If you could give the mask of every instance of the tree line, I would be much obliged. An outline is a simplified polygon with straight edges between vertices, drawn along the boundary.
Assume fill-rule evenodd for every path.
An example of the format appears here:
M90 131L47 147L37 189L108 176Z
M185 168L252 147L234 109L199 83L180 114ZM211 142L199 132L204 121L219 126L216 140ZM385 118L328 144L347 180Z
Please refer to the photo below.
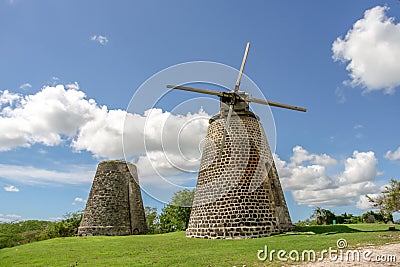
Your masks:
M316 207L311 217L303 221L298 222L299 225L312 225L333 224L334 222L340 224L369 223L380 222L384 223L393 222L393 213L400 211L400 181L391 178L390 182L377 197L366 195L367 198L371 204L375 211L369 211L359 216L354 216L354 215L345 213L340 215L335 215L330 209L324 209L320 207Z
M0 249L6 247L11 247L28 243L59 237L66 237L75 236L81 220L82 214L82 210L77 212L65 214L63 220L56 222L34 220L30 220L18 222L6 223L0 223Z
M9 222L0 223L0 248L10 247L43 240L60 237L71 237L76 235L81 221L83 211L64 214L64 219L56 222L33 220ZM164 233L176 231L184 231L188 225L194 193L194 190L189 190L185 189L174 194L170 203L163 208L159 215L156 208L149 207L145 207L146 220L150 235L151 234Z
M320 207L316 207L313 211L313 213L310 217L305 220L295 223L296 226L315 225L323 225L342 224L346 224L369 223L384 223L393 222L393 218L391 215L388 217L383 216L380 212L374 211L369 211L359 216L354 215L346 212L340 215L336 215L335 213L328 209L324 209Z

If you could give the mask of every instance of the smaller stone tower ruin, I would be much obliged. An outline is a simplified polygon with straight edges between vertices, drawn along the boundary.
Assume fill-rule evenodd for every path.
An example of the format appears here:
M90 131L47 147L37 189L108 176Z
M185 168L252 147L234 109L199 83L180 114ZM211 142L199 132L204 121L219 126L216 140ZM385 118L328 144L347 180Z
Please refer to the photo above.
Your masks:
M106 235L113 236L137 234L142 234L147 232L147 227L137 172L135 165L123 161L112 160L99 163L93 182L89 197L83 215L82 220L78 229L78 235Z

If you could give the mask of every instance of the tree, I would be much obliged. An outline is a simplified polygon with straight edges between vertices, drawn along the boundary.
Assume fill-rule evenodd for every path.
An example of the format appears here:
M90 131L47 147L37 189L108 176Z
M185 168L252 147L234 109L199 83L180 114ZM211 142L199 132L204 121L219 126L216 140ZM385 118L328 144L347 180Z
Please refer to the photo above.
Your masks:
M152 234L159 233L160 224L159 223L159 218L157 214L157 209L152 207L146 206L145 209L145 214L148 231L149 234Z
M355 224L363 222L361 216L355 216L352 214L347 214L346 212L340 215L336 216L335 221L336 219L336 223L341 224Z
M314 210L314 215L313 213L312 218L315 218L315 220L318 225L327 224L332 224L334 219L336 218L336 215L332 212L331 211L326 209L322 209L321 207L316 207Z
M379 222L383 222L385 221L383 215L381 213L377 213L373 211L369 211L361 215L362 221L368 223Z
M186 223L185 221L180 219L179 216L179 211L180 207L172 206L173 205L168 205L163 208L161 213L159 217L160 221L160 230L162 233L178 231L184 231L186 228Z
M170 204L170 205L175 207L175 209L178 221L184 222L184 226L185 225L183 230L185 230L188 226L191 210L192 205L194 197L194 192L196 191L192 190L185 189L183 190L175 193L172 198Z
M381 195L376 198L366 195L369 201L372 203L373 207L378 208L383 216L386 222L393 220L392 213L400 210L400 182L392 178L389 185L385 187L385 188L381 193Z
M49 227L46 231L45 235L49 238L62 237L66 237L75 236L77 233L82 217L82 211L79 211L71 213L66 213L64 216L65 219L61 221L57 222L56 222Z
M161 232L165 232L182 231L187 229L191 210L191 208L194 196L194 190L183 189L185 190L175 192L169 204L163 208L161 213L159 217L160 224L160 228Z
M185 189L174 193L169 204L172 205L176 206L185 207L191 208L193 202L194 196L194 190Z

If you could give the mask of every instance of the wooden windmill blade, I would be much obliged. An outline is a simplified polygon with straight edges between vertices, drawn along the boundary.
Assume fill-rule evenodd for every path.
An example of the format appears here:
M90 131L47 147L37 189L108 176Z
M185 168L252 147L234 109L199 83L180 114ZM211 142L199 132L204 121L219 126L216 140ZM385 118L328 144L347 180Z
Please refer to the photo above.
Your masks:
M308 111L307 110L306 108L299 107L291 105L274 102L266 100L255 98L248 97L244 99L247 102L253 102L255 103L267 105L277 107L289 109L304 112Z
M204 89L196 88L189 87L183 86L167 85L167 88L174 89L182 90L187 91L200 93L212 95L218 96L220 97L224 95L222 92L218 92L218 91Z
M306 108L285 104L280 103L256 98L248 97L244 98L238 95L236 95L236 100L242 100L248 102L252 102L265 105L289 109L304 112L308 111L307 110ZM220 92L212 90L202 89L183 86L167 85L167 88L187 91L200 93L218 96L221 97L226 97L229 93Z
M239 72L236 84L235 83L235 88L234 92L236 93L238 92L241 80L241 79L245 65L247 58L250 46L250 42L247 42L247 43L244 55L242 62L241 67L239 71Z
M219 162L221 159L223 150L225 145L227 133L231 117L236 101L236 94L238 93L242 76L245 65L247 58L250 46L250 42L247 42L247 43L246 47L241 66L235 86L235 88L231 98L231 102L230 104L228 113L227 118L225 123L223 136L221 142L218 159Z

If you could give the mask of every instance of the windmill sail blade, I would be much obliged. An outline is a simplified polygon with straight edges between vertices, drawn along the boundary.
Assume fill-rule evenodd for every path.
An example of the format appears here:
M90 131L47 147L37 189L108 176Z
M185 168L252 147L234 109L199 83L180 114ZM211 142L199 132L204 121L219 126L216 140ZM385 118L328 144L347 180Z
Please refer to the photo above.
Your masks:
M219 96L223 96L223 93L221 92L211 90L195 88L182 86L167 85L167 88L182 90L186 91L195 92L206 94Z
M231 117L233 110L233 105L230 105L229 110L226 121L224 128L224 131L219 152L218 161L220 161L222 156L222 153L224 149L226 138L227 133Z
M241 79L245 65L247 58L250 46L250 42L247 42L247 43L244 55L239 73L236 84L235 83L235 88L234 90L236 94L238 92L241 80Z
M231 103L229 109L228 115L225 124L224 129L224 133L222 138L221 143L218 160L219 162L221 159L225 144L227 132L228 131L231 117L234 107L236 101L236 97L233 97L238 93L241 80L243 72L247 58L250 46L250 42L248 42L246 46L246 47L240 70L238 76L237 81L235 85L234 93L231 97Z
M277 107L289 109L304 112L308 111L304 108L290 105L278 103L279 102L274 102L260 99L248 97L244 100L248 102L253 102L255 103L267 105Z

